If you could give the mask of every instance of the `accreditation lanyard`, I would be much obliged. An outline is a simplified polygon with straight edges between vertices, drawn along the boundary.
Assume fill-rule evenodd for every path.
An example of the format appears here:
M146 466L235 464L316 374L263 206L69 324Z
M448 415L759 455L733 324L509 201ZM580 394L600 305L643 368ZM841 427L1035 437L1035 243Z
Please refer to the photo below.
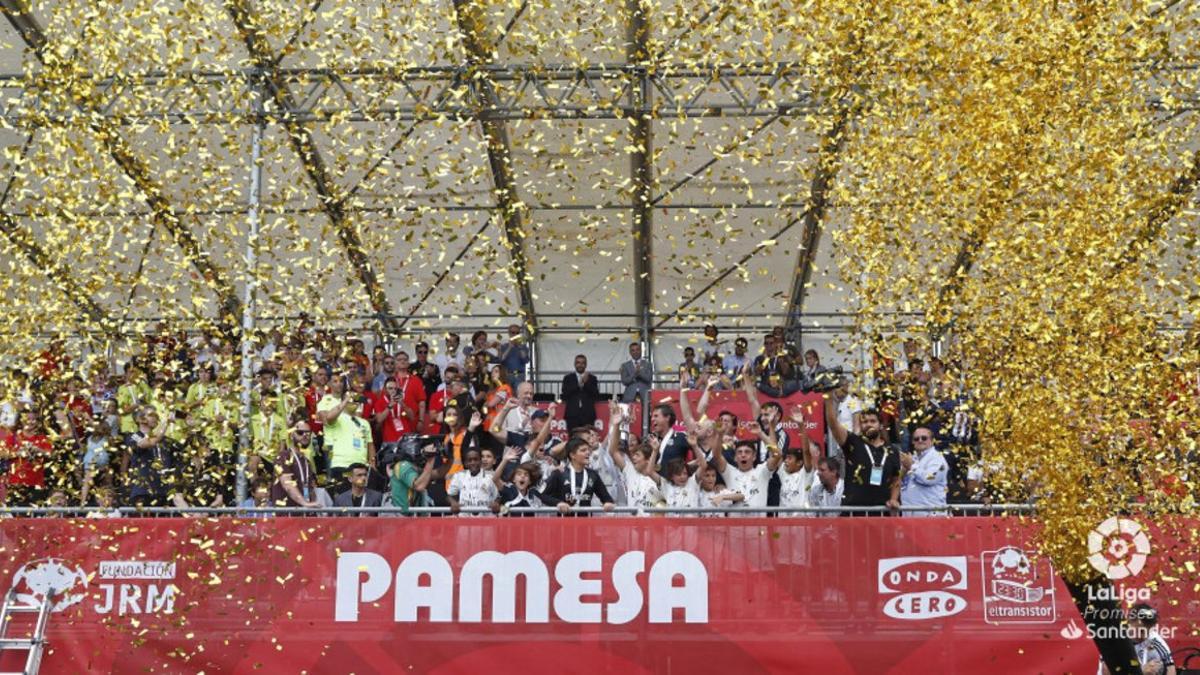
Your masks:
M577 490L575 478L576 471L573 465L569 469L570 488L572 499L577 505L581 497L587 493L589 484L588 474L586 468L582 472L582 479Z
M870 480L870 484L874 486L881 486L883 478L883 466L886 461L888 454L888 450L886 444L882 449L882 455L877 465L873 450L868 443L867 449L871 464Z

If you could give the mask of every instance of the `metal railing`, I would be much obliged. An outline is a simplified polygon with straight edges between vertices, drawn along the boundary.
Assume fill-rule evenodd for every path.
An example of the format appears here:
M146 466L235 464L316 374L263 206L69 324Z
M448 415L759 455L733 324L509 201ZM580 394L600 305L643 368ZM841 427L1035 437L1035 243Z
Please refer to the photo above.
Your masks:
M407 511L393 506L369 507L300 507L267 506L263 507L120 507L107 509L92 507L14 507L0 508L0 517L210 517L225 516L256 518L277 516L298 517L366 516L421 517L520 515L558 516L564 513L553 507L519 507L502 510L500 515L487 508L463 508L456 512L448 507L410 507ZM614 506L609 509L597 506L573 507L566 513L618 516L655 516L668 515L705 518L717 515L743 517L753 516L804 517L900 513L904 514L963 515L1028 515L1034 513L1034 504L952 504L945 506L902 506L897 510L882 506L796 507L771 506L761 507L648 507Z

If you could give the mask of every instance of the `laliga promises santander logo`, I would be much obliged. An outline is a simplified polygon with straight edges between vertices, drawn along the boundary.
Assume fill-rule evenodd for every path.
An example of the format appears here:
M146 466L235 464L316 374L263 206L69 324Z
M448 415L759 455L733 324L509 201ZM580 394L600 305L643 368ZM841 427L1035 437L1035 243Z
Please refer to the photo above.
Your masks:
M1110 517L1094 529L1088 535L1089 563L1098 571L1104 574L1111 580L1119 580L1138 575L1144 567L1151 549L1148 537L1138 522L1125 518Z

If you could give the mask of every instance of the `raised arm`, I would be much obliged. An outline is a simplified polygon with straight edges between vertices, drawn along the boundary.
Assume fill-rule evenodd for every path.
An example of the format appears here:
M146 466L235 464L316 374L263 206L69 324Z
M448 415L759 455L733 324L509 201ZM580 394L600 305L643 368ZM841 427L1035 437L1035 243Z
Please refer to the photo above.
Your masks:
M810 440L805 430L805 418L802 405L797 405L792 408L790 416L793 422L797 423L801 429L800 438L800 449L802 453L804 466L804 470L810 472L815 470L816 466L820 459L820 448Z
M716 384L721 380L710 378L705 383L702 394L697 404L696 417L703 419L706 415L710 402L710 393Z
M757 427L757 434L764 444L765 443L768 449L768 458L765 464L771 473L777 471L782 461L782 453L774 437L760 427Z
M495 469L493 473L493 482L498 491L504 488L503 476L507 467L510 462L518 461L524 449L509 446L506 449L500 463Z
M830 431L835 442L840 446L844 446L848 435L848 430L838 421L837 407L837 403L834 396L827 392L824 396L824 409L826 425Z
M623 414L620 406L615 405L611 407L611 411L607 444L608 451L616 467L619 471L623 471L626 460L619 446L620 439L619 426L623 420Z
M557 410L557 401L549 405L547 410L548 416L541 429L529 445L531 452L534 452L544 446L550 437L551 427L551 422L555 417Z
M742 374L742 386L745 393L752 412L752 418L756 420L761 416L761 406L756 388L754 384L754 380L749 368Z
M680 375L679 401L682 419L685 427L688 433L694 433L696 429L696 422L692 412L686 384L687 380L687 376L686 373Z
M493 419L488 429L489 433L502 444L506 443L507 439L503 427L504 422L510 412L518 405L514 398L510 397L505 400L503 407L500 411Z

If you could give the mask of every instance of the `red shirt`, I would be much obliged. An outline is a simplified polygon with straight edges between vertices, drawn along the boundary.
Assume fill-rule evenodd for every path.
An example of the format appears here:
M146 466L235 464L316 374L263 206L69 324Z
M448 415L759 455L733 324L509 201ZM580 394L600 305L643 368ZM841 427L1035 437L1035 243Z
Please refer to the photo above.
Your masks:
M327 389L319 389L315 385L309 387L305 394L305 402L308 415L308 422L314 434L320 434L323 429L323 425L317 417L317 405L326 393Z
M74 396L66 395L64 399L64 406L69 414L76 437L82 437L86 432L88 424L91 420L92 416L92 412L91 405L86 398L79 396Z
M22 458L14 457L9 470L8 484L26 486L43 487L45 483L44 456L36 456ZM48 438L41 434L33 434L27 435L22 431L9 439L9 451L14 454L24 446L33 446L35 452L39 451L48 457L52 447Z
M434 393L428 400L428 422L424 431L427 434L440 434L442 431L442 424L436 421L436 413L444 411L449 394L445 388Z
M378 393L378 404L375 413L387 411L388 415L383 424L383 442L397 442L402 434L417 433L420 410L420 403L427 400L423 382L420 378L402 372L395 378L399 388L397 400L393 402L387 401L385 392ZM403 412L404 407L411 409L411 415ZM403 400L403 407L399 404Z

